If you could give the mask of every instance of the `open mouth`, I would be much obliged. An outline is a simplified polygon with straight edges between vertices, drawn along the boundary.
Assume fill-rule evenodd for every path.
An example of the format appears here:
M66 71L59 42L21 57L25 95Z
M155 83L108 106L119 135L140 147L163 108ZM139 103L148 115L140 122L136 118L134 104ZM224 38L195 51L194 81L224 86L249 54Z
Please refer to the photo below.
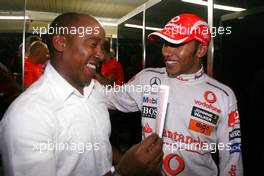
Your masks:
M178 64L179 62L175 60L169 60L164 63L168 64Z
M91 63L88 63L86 66L93 70L96 70L96 65Z

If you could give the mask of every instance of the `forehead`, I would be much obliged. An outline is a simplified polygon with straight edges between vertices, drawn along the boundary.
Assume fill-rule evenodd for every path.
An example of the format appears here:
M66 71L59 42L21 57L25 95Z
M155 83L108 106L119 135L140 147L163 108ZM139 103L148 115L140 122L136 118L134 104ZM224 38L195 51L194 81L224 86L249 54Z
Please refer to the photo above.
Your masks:
M71 30L73 30L77 31L72 33L74 34L76 33L76 35L73 35L74 37L87 38L93 38L104 39L105 37L105 31L101 25L100 25L98 21L93 18L89 16L79 16L76 21L75 20L71 26L70 25Z

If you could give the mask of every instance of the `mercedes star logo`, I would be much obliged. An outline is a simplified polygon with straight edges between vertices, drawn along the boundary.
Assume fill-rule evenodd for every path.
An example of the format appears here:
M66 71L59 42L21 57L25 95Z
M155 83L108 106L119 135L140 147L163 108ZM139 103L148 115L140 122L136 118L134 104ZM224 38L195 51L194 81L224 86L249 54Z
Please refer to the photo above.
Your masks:
M153 77L152 79L151 77L150 84L151 86L156 85L160 85L161 84L161 80L157 77Z

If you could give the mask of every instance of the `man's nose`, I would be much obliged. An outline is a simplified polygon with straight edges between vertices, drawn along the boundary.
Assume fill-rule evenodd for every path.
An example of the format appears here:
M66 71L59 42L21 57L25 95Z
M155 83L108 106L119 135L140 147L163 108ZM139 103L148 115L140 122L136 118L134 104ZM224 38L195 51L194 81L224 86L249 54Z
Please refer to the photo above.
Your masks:
M171 56L171 48L168 46L163 46L162 51L162 53L164 57L168 57Z
M98 60L99 58L99 62L101 59L102 61L104 57L104 53L101 47L96 47L95 50L95 55Z

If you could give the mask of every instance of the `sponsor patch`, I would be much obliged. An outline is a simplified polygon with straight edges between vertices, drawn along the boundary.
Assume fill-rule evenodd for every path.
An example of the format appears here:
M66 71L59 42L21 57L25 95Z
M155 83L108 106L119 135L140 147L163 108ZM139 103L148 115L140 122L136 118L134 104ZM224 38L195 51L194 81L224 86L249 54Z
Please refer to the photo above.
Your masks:
M218 108L214 106L210 103L205 102L207 101L194 100L194 101L196 105L203 106L203 107L216 112L219 113L221 113L221 109Z
M230 154L237 152L241 152L241 143L232 143L234 144L230 145Z
M146 133L151 133L153 131L151 127L150 127L148 123L146 123L143 128L143 131Z
M143 96L143 102L144 104L157 105L158 101L158 98L156 98L148 96Z
M156 107L144 106L143 105L142 112L142 117L150 118L154 118L155 120L157 112L157 108Z
M231 165L231 167L229 171L228 170L229 176L236 176L236 165Z
M217 99L215 93L211 91L206 91L204 94L204 96L205 100L209 103L215 103Z
M190 129L197 132L201 133L205 135L210 136L211 133L214 128L214 127L205 123L192 119L190 119L189 125L189 129Z
M236 138L240 138L241 137L241 133L240 129L235 129L230 132L229 133L229 140L232 140Z
M206 121L213 124L216 124L219 118L219 116L215 114L200 108L193 106L193 108L191 114L193 116Z
M156 77L152 77L154 78L151 78L150 83L151 86L156 85L157 86L161 85L161 81L160 78Z
M238 112L236 109L234 112L233 110L230 114L229 112L228 126L231 127L232 127L236 124L240 124L240 120L239 117Z

